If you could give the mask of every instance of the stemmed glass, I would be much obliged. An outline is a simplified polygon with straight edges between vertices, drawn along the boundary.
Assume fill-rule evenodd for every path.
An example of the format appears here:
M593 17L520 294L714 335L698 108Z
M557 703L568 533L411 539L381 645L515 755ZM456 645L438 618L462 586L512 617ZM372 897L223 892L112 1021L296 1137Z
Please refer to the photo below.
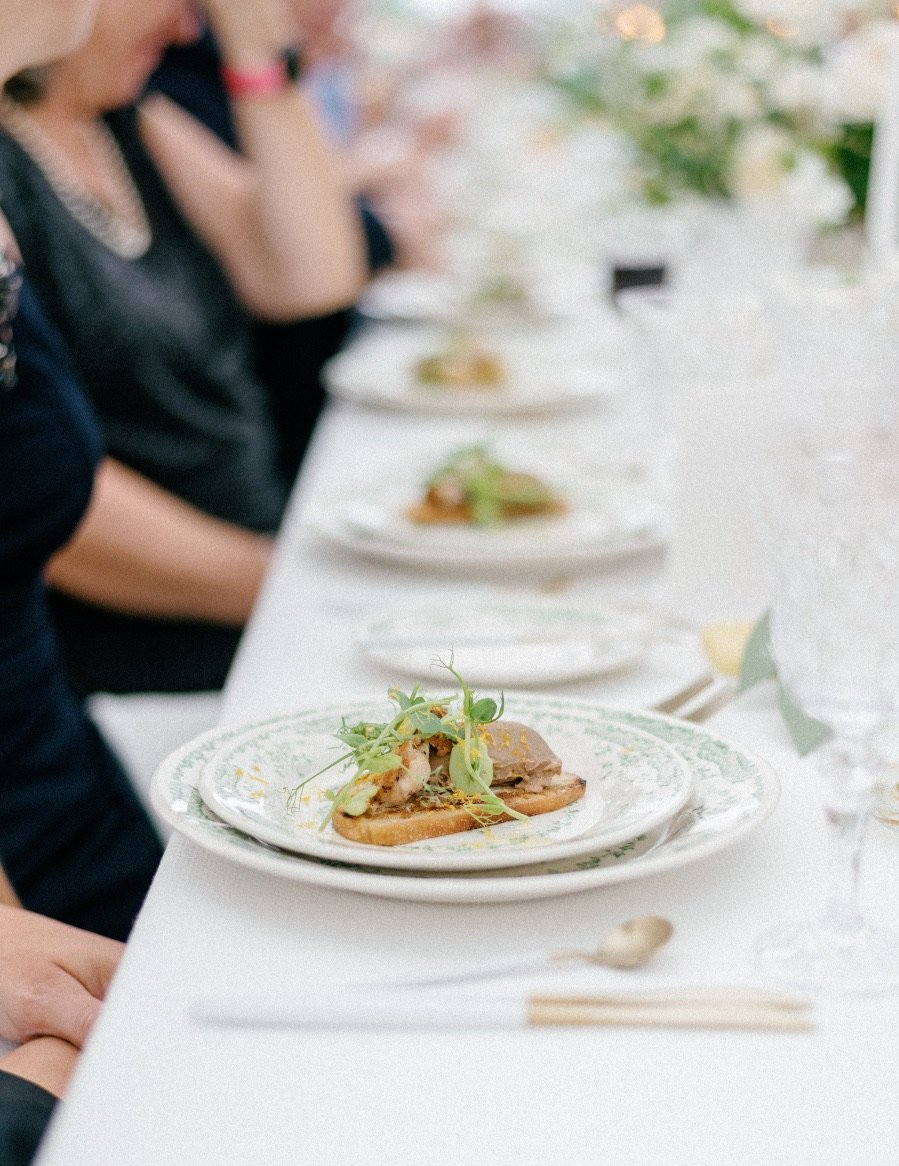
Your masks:
M875 777L871 760L874 737L894 715L899 681L899 458L891 460L853 452L831 456L797 450L778 475L767 479L760 500L766 536L772 591L771 639L780 679L797 704L832 730L832 739L820 749L818 760L825 814L831 837L832 874L823 914L814 920L784 924L760 937L755 947L760 963L778 979L811 987L864 992L899 986L899 934L877 930L866 923L859 908L858 878L861 843L872 806Z

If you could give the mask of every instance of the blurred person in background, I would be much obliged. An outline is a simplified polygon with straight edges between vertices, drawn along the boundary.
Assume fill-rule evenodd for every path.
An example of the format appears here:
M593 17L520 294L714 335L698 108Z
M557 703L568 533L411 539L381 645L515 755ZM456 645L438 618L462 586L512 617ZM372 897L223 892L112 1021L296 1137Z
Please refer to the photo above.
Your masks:
M279 462L286 477L294 479L325 398L321 372L326 361L340 349L353 325L354 311L348 309L285 323L254 321L253 340L257 374L267 389L277 431ZM171 44L151 80L151 89L167 96L198 119L231 148L239 151L238 130L221 72L221 55L208 27L190 44ZM344 0L298 0L293 5L301 41L298 52L297 84L303 88L321 119L321 128L343 153L352 129L343 85L332 83L327 64L333 52L343 52L343 42L335 27ZM363 199L356 200L365 240L368 272L372 274L394 262L394 248L387 230Z
M45 69L21 73L8 84L0 110L0 204L10 220L44 308L65 342L102 423L106 452L86 519L50 567L54 618L78 692L188 691L220 688L266 567L291 481L279 459L277 424L254 362L253 320L283 322L335 312L354 302L363 281L362 241L357 216L341 165L293 78L297 33L292 14L276 0L209 0L206 13L220 47L242 154L227 148L190 115L159 94L139 100L167 45L190 41L200 28L186 0L102 0L94 30L83 49Z
M365 236L368 272L372 274L391 266L432 266L435 228L431 196L423 179L423 156L417 142L368 142L361 148L364 115L357 94L361 61L353 39L354 5L345 0L289 0L301 36L298 83L318 115L322 129L340 153L350 189L356 193L356 202ZM353 310L347 310L286 324L258 323L253 328L257 370L268 390L277 425L282 468L291 478L296 472L325 398L321 375L324 363L341 348L356 322ZM209 28L195 42L170 46L151 81L151 87L177 102L234 149L241 149L231 105L221 74L221 55Z

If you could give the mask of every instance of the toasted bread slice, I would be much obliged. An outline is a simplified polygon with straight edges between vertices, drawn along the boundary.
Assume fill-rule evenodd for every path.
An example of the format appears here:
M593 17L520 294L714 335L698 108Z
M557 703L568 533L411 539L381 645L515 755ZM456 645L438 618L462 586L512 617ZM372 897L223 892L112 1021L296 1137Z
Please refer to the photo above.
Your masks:
M406 517L416 524L434 525L439 524L450 525L473 524L473 510L469 503L446 503L428 495L424 500L407 508ZM531 504L503 503L501 510L501 522L548 515L564 514L568 508L567 504L562 498L552 498L543 502Z
M338 809L332 819L335 830L350 840L372 845L393 846L462 832L510 820L510 815L505 814L486 823L473 817L464 807L450 803L444 806L424 806L414 798L402 808L371 808L362 815L352 816ZM551 812L577 801L585 794L586 782L573 774L562 774L548 787L536 793L519 786L494 788L493 792L512 809L529 816Z

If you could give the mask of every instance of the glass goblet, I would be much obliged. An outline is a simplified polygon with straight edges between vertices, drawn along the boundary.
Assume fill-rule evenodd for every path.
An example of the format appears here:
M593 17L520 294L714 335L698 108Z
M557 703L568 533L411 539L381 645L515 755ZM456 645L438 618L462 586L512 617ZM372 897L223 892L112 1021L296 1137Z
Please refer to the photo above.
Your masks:
M786 489L764 487L762 503L772 589L771 639L780 679L797 704L832 730L832 740L821 748L818 759L825 815L829 827L832 871L823 915L812 920L785 924L761 936L755 947L760 962L774 977L790 983L853 992L875 991L899 986L899 935L867 925L859 908L858 879L861 843L872 808L875 782L871 749L877 733L893 714L899 667L899 463L851 454L826 456L797 452L785 469Z

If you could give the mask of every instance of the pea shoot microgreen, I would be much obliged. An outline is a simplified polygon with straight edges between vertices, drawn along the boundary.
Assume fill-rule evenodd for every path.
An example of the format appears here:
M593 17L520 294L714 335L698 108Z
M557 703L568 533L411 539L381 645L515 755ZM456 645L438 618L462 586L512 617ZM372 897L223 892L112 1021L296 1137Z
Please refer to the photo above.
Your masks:
M336 791L326 790L324 796L332 803L319 828L324 830L338 809L354 817L364 814L381 788L378 777L405 766L401 751L408 742L415 745L441 738L450 746L445 778L438 774L424 788L433 798L447 792L447 784L462 797L460 804L483 825L503 815L525 820L526 816L508 807L492 790L493 765L480 728L501 718L505 704L488 697L477 697L450 663L441 665L455 678L461 689L461 700L458 695L434 699L423 696L417 685L408 695L395 687L387 694L398 708L393 717L384 723L362 722L350 725L344 720L335 735L349 750L287 792L286 808L290 813L299 807L301 791L311 781L335 767L353 762L355 774Z
M457 449L427 483L428 487L440 486L451 480L459 484L470 507L472 522L476 525L493 525L501 521L507 506L540 506L551 502L554 498L551 489L530 474L511 472L490 457L487 447L483 445L473 445Z

